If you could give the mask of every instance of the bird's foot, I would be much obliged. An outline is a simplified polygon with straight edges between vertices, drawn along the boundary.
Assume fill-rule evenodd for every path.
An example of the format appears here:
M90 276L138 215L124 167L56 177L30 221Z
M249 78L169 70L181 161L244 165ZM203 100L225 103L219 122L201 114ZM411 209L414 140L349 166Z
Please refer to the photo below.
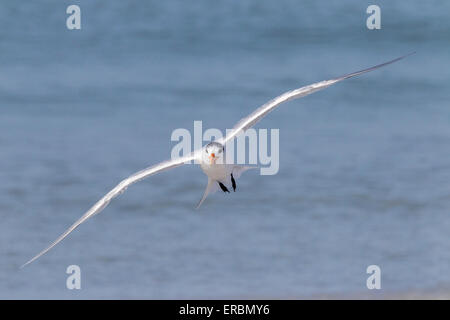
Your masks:
M233 191L235 192L236 188L236 182L233 176L233 174L231 174L231 179Z
M223 192L227 192L229 193L230 191L228 189L223 183L219 182L218 181L220 188L221 188Z

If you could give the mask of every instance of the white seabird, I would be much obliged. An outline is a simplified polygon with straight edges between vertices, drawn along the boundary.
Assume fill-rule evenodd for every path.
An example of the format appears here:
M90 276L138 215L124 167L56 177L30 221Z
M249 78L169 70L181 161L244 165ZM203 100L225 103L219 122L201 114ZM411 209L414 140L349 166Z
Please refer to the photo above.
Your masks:
M52 243L46 248L21 266L23 267L31 263L46 253L66 237L80 225L84 222L104 209L110 202L113 199L122 193L131 185L141 180L158 173L178 167L193 160L200 164L201 168L208 178L208 183L205 191L197 206L197 208L201 205L206 198L208 194L214 191L219 187L225 192L230 192L226 186L230 181L234 191L236 188L235 178L238 178L242 172L251 167L233 165L225 163L225 147L226 143L251 127L259 121L270 112L283 103L295 99L305 96L328 87L343 80L357 76L374 70L398 61L414 53L406 55L384 63L362 70L348 74L329 80L322 81L287 92L277 97L258 108L248 116L240 120L226 136L222 139L209 143L202 148L193 152L189 155L176 159L168 160L147 168L134 174L123 180L96 203L79 219L72 225Z

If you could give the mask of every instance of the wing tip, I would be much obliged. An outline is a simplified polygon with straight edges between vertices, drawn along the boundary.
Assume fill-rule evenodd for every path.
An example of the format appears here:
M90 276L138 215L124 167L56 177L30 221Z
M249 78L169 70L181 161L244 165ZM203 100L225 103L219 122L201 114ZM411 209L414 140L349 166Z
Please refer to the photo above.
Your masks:
M413 55L417 53L417 51L413 51L409 53L408 53L393 60L390 62L395 62L405 58L409 56Z
M33 259L35 258L31 259L26 262L19 267L20 271L22 269L33 262L35 259Z
M36 255L32 258L28 260L28 261L21 265L19 269L22 269L36 260L46 253L52 248L50 247L42 251L38 254Z
M409 53L403 56L405 57L416 54L417 52L418 51L413 51Z
M337 78L333 79L333 81L340 81L354 77L365 73L370 72L383 67L399 61L409 56L416 54L416 51L414 51L394 59L374 66L361 70L348 74L342 76Z

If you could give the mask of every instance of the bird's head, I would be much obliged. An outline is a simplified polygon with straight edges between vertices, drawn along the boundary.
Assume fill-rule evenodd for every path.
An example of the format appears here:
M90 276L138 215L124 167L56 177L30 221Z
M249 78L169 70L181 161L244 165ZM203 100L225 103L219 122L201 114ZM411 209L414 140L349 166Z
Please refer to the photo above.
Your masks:
M217 142L210 142L205 146L202 157L203 158L203 162L208 164L211 165L218 163L224 163L224 150L225 150L223 145Z

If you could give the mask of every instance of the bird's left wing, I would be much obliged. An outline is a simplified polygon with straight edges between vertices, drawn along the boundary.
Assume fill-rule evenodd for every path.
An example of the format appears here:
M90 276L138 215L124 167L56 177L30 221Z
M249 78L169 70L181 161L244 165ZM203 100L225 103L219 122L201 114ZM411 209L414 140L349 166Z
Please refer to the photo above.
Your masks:
M226 136L226 137L218 142L225 144L238 135L244 132L258 122L270 112L283 103L295 99L303 97L328 87L343 80L350 78L372 71L400 60L414 53L414 52L395 59L369 68L348 74L329 80L322 81L287 92L275 98L258 108L248 116L240 120Z
M31 263L46 253L66 237L80 225L84 222L104 209L110 202L113 199L124 192L129 186L152 175L177 167L198 158L198 152L192 152L189 156L183 157L173 160L168 160L147 168L138 172L123 180L114 188L96 203L79 219L72 225L51 244L23 265L20 267L23 267Z

